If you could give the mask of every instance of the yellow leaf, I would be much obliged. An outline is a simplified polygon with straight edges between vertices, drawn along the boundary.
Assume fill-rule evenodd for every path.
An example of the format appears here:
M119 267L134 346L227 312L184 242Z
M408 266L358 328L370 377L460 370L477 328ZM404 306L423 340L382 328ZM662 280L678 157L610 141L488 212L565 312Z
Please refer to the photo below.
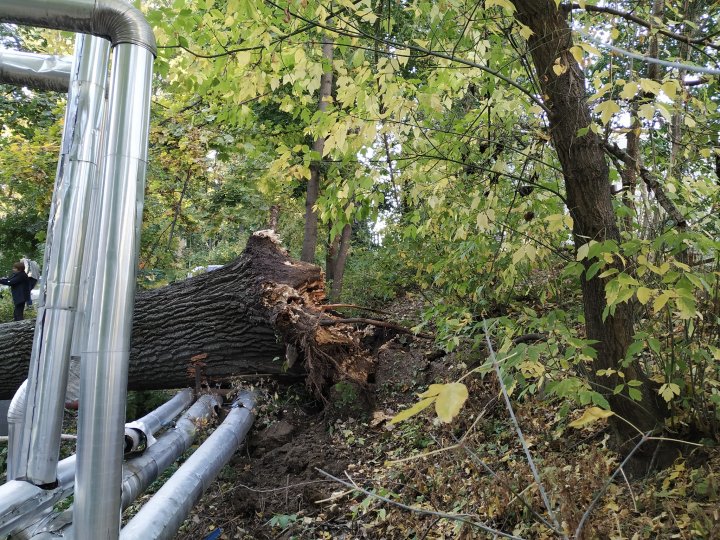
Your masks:
M671 294L667 292L664 292L656 298L653 305L654 313L658 313L665 305L670 298L671 298Z
M580 261L587 257L590 247L590 243L586 243L579 247L577 252L576 259L578 261Z
M615 113L619 112L620 108L618 104L613 101L609 100L599 104L595 107L595 111L600 113L602 124L607 124Z
M411 407L399 413L392 418L389 423L394 424L408 419L413 416L417 414L428 407L436 400L436 397L430 397L422 400Z
M559 76L565 73L568 69L566 65L559 63L555 63L552 69L556 76Z
M443 384L431 384L425 392L418 394L419 397L423 398L434 397L439 395L445 385Z
M666 383L661 386L658 392L663 398L666 402L670 402L674 397L676 395L680 396L680 388L677 384L673 383Z
M576 45L569 49L570 52L578 63L579 64L583 63L582 62L583 58L582 48Z
M620 97L624 99L630 99L634 97L637 93L639 89L639 85L635 82L629 82L624 85L623 89L620 93Z
M516 21L519 27L518 33L524 38L522 39L528 40L534 33L529 27L523 24Z
M615 414L611 411L606 410L598 407L591 407L586 409L582 416L576 420L568 424L571 427L580 429L600 419L607 418Z
M643 305L647 304L652 294L652 290L648 288L644 287L639 287L636 293L638 298L639 302Z
M450 383L441 386L443 387L436 400L435 405L436 412L438 417L442 422L449 423L457 416L468 397L468 390L464 383Z

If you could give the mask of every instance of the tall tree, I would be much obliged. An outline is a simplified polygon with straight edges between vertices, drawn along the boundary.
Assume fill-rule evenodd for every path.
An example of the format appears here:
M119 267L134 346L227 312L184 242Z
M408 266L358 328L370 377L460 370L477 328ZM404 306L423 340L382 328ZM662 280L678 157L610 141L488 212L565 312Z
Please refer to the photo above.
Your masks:
M312 151L317 154L316 159L310 164L310 177L308 181L305 205L305 217L304 234L301 261L314 262L316 249L318 241L318 216L315 207L319 195L322 176L322 160L325 144L325 135L318 134L312 145ZM322 52L324 68L320 83L318 109L321 114L326 112L328 104L332 97L333 73L333 40L327 36L323 36L322 43Z

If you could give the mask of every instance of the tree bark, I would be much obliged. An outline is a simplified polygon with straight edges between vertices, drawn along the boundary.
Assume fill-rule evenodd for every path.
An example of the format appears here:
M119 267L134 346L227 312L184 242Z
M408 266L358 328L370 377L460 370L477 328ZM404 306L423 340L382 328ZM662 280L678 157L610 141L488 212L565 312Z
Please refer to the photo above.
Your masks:
M293 368L300 374L307 374L309 384L318 397L323 397L329 386L341 380L350 380L364 387L374 370L373 359L360 343L358 334L349 324L340 324L330 328L320 326L319 320L326 321L330 315L321 309L325 294L322 270L316 265L292 260L267 230L251 236L242 256L220 269L157 289L138 293L134 309L128 386L130 390L177 388L195 384L195 369L205 378L216 381L239 375L260 374L283 375L286 344L296 347L301 361ZM9 399L27 375L35 321L0 324L0 363L4 375L0 380L0 399Z
M333 263L333 277L331 285L331 289L329 297L331 302L338 302L342 292L345 268L350 247L352 232L352 225L348 222L343 228L340 238L337 254Z
M611 239L619 241L620 237L612 204L611 186L602 140L590 130L582 137L577 136L578 130L589 127L591 119L586 93L584 74L569 50L572 46L571 32L566 20L566 11L558 10L553 0L512 0L517 10L517 18L534 32L527 42L550 114L550 123L552 140L563 170L568 208L573 220L573 232L576 249L591 240L600 242ZM605 307L605 280L596 276L589 280L582 276L581 282L587 339L596 340L596 357L587 375L596 388L606 395L614 412L628 420L644 431L656 428L662 421L664 415L651 384L637 362L633 362L627 367L620 366L633 337L633 321L631 307L626 303L617 305L614 314L603 320L602 314ZM612 390L618 381L617 377L598 377L596 373L601 369L623 370L627 380L636 379L642 381L643 400L636 404L627 395L615 395ZM633 436L638 434L622 422L617 422L616 427L621 436ZM557 58L567 69L559 75L554 74L553 67Z
M319 135L312 145L312 150L320 155L318 161L313 161L310 166L310 179L308 183L306 197L304 234L301 261L314 262L318 236L318 217L314 207L319 196L321 175L321 162L325 141L325 137ZM332 70L333 52L333 40L324 35L322 42L323 59L329 62L328 70L321 75L320 92L318 109L323 113L326 111L328 102L332 92L333 74Z

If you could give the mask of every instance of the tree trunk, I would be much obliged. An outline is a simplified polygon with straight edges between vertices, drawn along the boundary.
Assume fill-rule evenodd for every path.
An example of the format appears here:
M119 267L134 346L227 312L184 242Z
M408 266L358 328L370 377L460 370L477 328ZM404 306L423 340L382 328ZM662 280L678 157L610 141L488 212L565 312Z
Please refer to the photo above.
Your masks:
M330 301L334 303L339 301L342 292L344 275L345 268L350 246L352 233L352 225L348 222L344 227L340 236L340 242L334 262L333 273L332 271L333 278L331 284Z
M314 208L319 195L321 175L321 162L325 140L324 136L318 136L311 149L319 154L318 160L311 163L310 168L311 177L308 182L306 198L304 234L301 261L314 262L318 236L318 217ZM327 110L328 99L331 97L333 76L332 68L333 52L333 41L325 35L322 41L322 51L324 60L328 61L329 65L326 70L321 76L320 92L318 109L323 113Z
M600 242L611 239L619 241L620 237L612 204L609 170L605 158L602 141L591 130L581 137L577 136L578 131L589 126L591 119L587 102L584 74L569 50L572 45L571 32L566 20L567 11L558 10L553 0L512 0L517 9L517 18L535 33L528 39L528 48L531 53L547 106L551 110L550 119L552 139L563 171L568 207L573 220L573 231L576 248L592 240ZM632 311L627 302L617 305L614 315L603 320L602 314L605 307L605 280L597 277L587 280L583 275L581 282L587 339L597 340L596 355L588 376L598 390L606 395L614 412L628 420L643 431L656 428L662 421L664 412L650 383L636 361L624 369L621 365L633 337ZM623 370L627 380L642 380L642 401L636 404L627 395L614 395L612 390L617 382L617 377L598 377L596 371L602 369ZM617 422L616 427L621 436L633 436L638 434L622 422ZM566 71L557 76L552 68L558 56Z
M278 224L279 223L280 207L278 204L273 204L270 208L270 212L268 225L268 229L274 231L272 232L277 232Z
M319 307L325 297L323 276L320 267L290 259L271 234L265 231L252 235L241 257L223 268L157 289L138 293L134 310L128 388L134 390L176 388L195 384L194 373L197 368L203 377L216 381L239 375L258 374L282 375L286 345L296 347L301 361L293 368L302 374L307 372L309 384L318 397L322 397L330 385L346 379L364 387L374 370L373 359L360 344L358 334L347 324L320 326L334 318ZM0 325L0 363L4 375L0 380L0 399L9 399L26 377L34 332L34 320Z

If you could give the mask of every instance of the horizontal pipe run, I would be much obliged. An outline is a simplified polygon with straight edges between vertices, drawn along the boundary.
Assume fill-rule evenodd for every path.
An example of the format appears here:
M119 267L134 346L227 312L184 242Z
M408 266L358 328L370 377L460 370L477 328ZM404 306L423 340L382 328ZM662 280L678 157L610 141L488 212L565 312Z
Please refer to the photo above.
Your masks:
M190 388L182 390L171 399L156 409L138 420L125 425L126 453L137 451L143 441L147 447L151 446L154 441L153 435L163 428L172 423L175 418L193 402L193 392Z
M198 421L208 419L220 404L219 399L213 395L203 395L197 401L176 423L174 429L167 431L139 457L126 461L123 467L122 496L122 508L126 509L154 480L189 448L196 435L198 427Z
M0 6L0 23L11 23L20 25L55 29L88 34L108 39L113 46L120 44L129 44L141 46L156 56L156 44L152 29L139 10L123 0L3 0Z
M156 443L141 456L125 463L123 469L123 508L125 508L174 461L188 448L195 437L197 429L196 421L209 417L221 403L215 395L204 395L178 420L174 429L161 436ZM34 530L41 524L47 524L50 520L41 515L43 511L72 494L74 487L76 456L73 455L59 462L57 474L58 486L55 490L44 490L26 482L16 481L11 488L0 487L0 538L7 534L15 533L23 529ZM149 432L150 436L171 422L192 399L192 389L187 389L180 392L170 400L139 420L137 422L145 422L154 430ZM162 455L169 451L174 451L174 457ZM157 468L157 473L153 476L148 472L153 468ZM15 516L6 517L14 511Z
M150 500L145 504L131 521L121 531L120 540L136 540L140 537L147 540L172 539L194 505L243 441L255 418L254 407L254 400L245 393L241 401L237 402L221 425L210 436L188 459Z
M64 92L68 91L72 61L72 57L67 56L40 54L0 49L0 83L18 86L24 86L34 90Z

